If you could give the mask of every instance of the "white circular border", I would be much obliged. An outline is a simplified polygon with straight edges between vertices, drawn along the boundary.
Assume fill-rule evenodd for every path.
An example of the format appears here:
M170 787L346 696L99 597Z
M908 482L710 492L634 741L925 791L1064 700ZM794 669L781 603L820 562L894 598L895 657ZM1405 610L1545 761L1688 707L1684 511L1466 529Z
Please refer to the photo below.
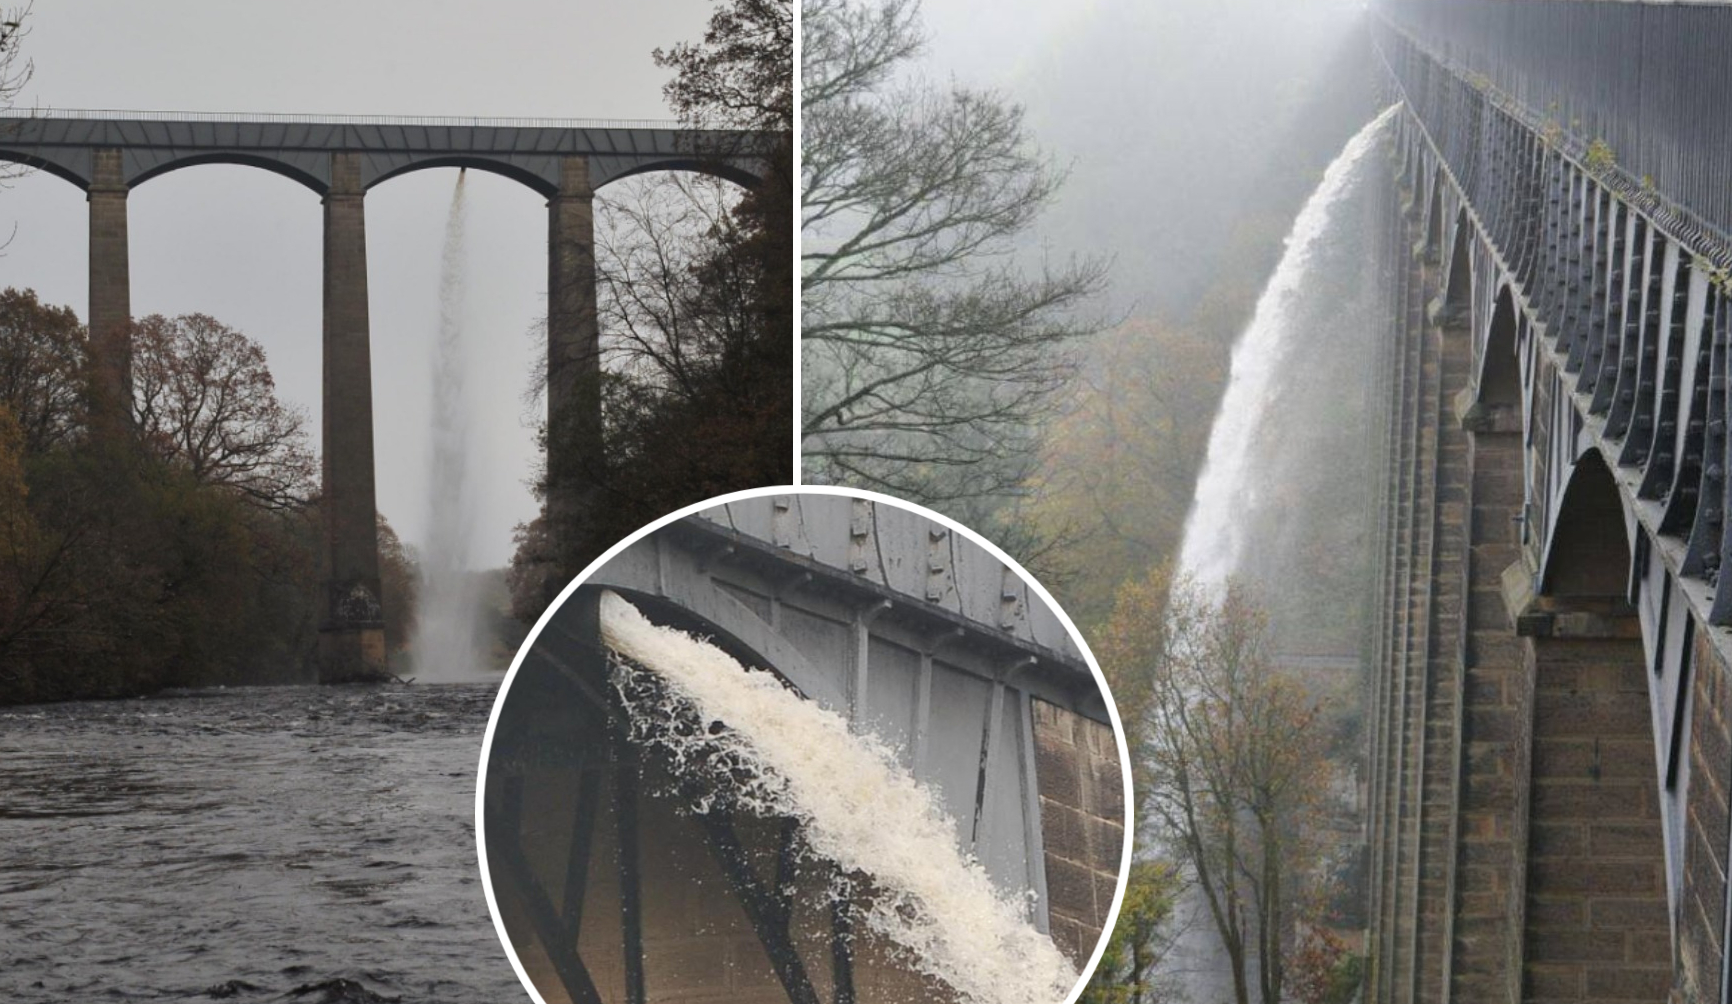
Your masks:
M1055 613L1082 654L1097 684L1111 721L1123 779L1124 828L1125 838L1113 899L1103 931L1087 963L1063 1004L1075 1004L1092 976L1113 933L1126 890L1133 857L1134 809L1132 767L1123 727L1114 699L1094 654L1072 620L1043 585L997 545L948 516L882 493L833 486L785 485L749 489L713 497L662 516L620 540L582 570L556 597L526 636L499 688L484 735L478 770L475 801L475 831L479 870L486 901L497 933L515 973L536 1004L547 1004L526 972L505 929L492 886L488 865L483 811L488 762L500 713L520 666L553 614L585 581L620 552L642 538L688 515L735 501L766 496L798 494L839 496L866 500L906 510L943 525L985 549L999 561L1014 571Z

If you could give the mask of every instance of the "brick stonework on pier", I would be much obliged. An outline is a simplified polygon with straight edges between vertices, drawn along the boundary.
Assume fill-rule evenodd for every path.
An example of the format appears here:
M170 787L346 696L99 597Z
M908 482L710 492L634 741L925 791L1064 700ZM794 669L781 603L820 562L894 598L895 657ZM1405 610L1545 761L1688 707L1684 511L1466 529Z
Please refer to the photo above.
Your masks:
M1113 901L1124 842L1123 778L1112 728L1039 700L1033 704L1041 824L1045 839L1045 863L1054 940L1079 967L1087 962L1102 932Z

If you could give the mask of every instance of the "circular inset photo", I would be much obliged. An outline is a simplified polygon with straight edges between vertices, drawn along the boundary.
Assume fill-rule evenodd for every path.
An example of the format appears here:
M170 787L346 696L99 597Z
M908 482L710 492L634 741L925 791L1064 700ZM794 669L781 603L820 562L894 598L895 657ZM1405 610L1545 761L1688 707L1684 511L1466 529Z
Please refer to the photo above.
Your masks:
M886 497L828 488L786 488L735 494L664 519L618 545L571 585L533 630L498 696L481 761L476 825L488 902L515 969L538 1001L576 1004L711 1001L817 1004L1060 1004L1077 996L1116 914L1130 855L1128 755L1111 700L1074 628L1041 587L993 546L944 517Z

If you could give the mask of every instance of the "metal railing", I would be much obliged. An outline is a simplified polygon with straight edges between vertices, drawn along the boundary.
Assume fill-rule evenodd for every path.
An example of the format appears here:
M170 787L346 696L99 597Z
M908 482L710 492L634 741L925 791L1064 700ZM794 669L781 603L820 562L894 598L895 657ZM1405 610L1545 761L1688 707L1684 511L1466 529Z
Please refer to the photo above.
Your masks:
M396 116L337 114L328 115L291 113L233 113L108 109L72 109L37 108L28 110L14 109L7 117L67 120L212 122L217 123L273 123L410 126L572 129L682 129L687 127L675 120L633 119L584 119L434 116Z
M1502 96L1524 107L1539 127L1576 140L1581 147L1722 234L1732 234L1732 57L1732 5L1600 2L1596 0L1380 0L1383 16L1433 59L1476 88Z

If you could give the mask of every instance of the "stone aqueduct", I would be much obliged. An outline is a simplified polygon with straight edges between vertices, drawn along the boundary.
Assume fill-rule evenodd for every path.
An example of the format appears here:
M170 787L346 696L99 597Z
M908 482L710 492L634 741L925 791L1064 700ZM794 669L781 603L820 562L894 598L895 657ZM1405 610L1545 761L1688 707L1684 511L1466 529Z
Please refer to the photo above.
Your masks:
M548 414L563 414L600 370L591 198L606 183L654 170L699 170L751 188L763 170L752 134L680 129L652 123L466 119L214 115L66 111L0 119L0 158L46 171L89 193L89 332L98 371L109 399L128 399L131 309L126 198L132 188L171 170L211 163L247 165L283 175L315 191L324 203L322 448L328 577L320 673L337 678L384 664L377 538L364 196L373 186L407 172L434 167L476 168L516 180L548 199ZM583 486L573 486L566 493L581 499ZM555 444L581 451L582 444Z
M1368 1002L1727 1001L1732 730L1732 588L1719 589L1732 562L1732 526L1727 523L1732 343L1732 7L1718 5L1452 0L1386 0L1372 15L1373 42L1399 113L1393 133L1394 183L1385 217L1391 270L1390 337L1382 346L1385 484L1368 707L1369 977Z

